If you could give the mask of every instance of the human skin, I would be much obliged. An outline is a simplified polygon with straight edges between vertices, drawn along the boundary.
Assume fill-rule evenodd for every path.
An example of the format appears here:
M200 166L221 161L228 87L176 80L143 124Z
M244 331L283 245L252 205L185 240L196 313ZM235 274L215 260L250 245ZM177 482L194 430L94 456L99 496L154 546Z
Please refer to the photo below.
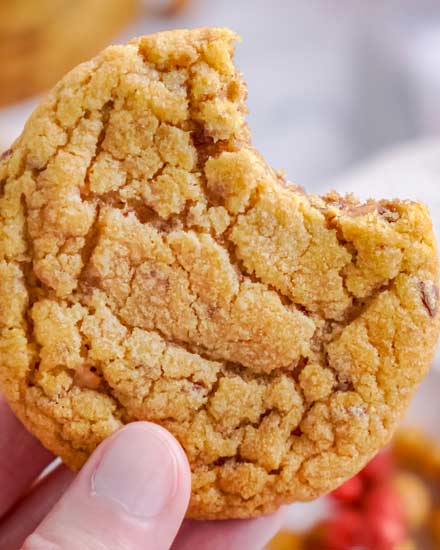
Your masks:
M177 441L163 428L147 422L132 423L109 438L98 447L82 470L76 476L62 465L53 470L43 481L33 484L43 470L55 458L20 424L0 395L0 526L0 548L31 550L107 549L135 550L149 548L156 550L172 548L178 550L206 548L227 550L237 548L253 550L264 546L279 528L283 520L283 509L273 515L250 520L233 520L217 522L184 520L190 494L190 470L184 453Z

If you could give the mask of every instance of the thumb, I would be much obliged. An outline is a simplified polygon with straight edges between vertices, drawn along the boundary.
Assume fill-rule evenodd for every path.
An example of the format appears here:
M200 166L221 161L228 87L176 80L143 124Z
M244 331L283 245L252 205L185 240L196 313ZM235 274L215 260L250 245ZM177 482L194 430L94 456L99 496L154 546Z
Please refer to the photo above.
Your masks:
M165 429L150 423L138 422L130 424L112 436L99 446L60 501L32 535L24 543L23 550L53 550L57 549L96 550L106 548L129 550L136 550L145 548L168 549L172 543L186 512L190 493L190 470L183 450L174 438Z

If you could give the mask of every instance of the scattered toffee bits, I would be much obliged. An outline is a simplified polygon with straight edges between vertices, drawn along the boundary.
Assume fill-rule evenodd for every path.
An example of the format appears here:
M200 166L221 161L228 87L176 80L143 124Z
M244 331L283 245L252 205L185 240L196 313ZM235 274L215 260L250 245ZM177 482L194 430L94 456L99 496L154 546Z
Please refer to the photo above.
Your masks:
M271 512L283 503L317 498L353 475L387 442L431 360L439 330L437 254L427 208L418 203L396 202L397 217L392 207L331 193L323 198L311 196L280 178L253 148L245 121L246 87L232 60L235 35L224 28L159 33L109 48L62 79L31 116L19 138L0 162L0 387L17 415L38 438L70 467L78 470L101 441L127 422L150 419L171 431L183 445L192 469L192 494L188 515L193 518L251 517Z

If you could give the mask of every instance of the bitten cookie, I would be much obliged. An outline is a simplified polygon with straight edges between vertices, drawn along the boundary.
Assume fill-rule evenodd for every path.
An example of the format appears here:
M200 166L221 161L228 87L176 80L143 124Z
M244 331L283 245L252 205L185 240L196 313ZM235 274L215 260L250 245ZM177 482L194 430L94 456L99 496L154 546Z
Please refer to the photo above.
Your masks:
M358 202L353 197L309 196L269 167L252 147L244 118L246 89L232 62L234 34L223 28L161 33L136 39L127 45L111 47L67 75L31 116L20 138L3 155L0 167L0 379L3 392L24 424L72 468L79 468L99 443L124 424L141 418L160 423L177 437L187 453L193 473L193 491L188 516L195 518L244 518L270 512L283 503L317 498L357 472L389 438L429 365L439 331L437 254L428 212L423 205L405 201Z

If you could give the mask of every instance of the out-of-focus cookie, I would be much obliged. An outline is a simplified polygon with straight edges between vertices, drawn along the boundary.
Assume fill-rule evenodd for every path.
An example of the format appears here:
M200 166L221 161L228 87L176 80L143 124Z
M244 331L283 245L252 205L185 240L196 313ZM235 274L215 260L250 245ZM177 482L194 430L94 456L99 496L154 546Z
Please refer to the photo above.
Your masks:
M139 0L77 0L69 2L62 0L1 0L0 5L0 105L11 103L30 96L51 86L68 70L96 53L112 39L132 19Z
M270 512L283 503L316 498L355 474L389 439L416 388L427 370L439 331L437 254L428 211L422 204L404 201L359 202L333 193L321 198L307 195L271 169L252 146L244 117L246 88L232 61L234 34L222 28L160 33L107 49L63 78L30 118L20 138L4 154L0 166L0 382L10 404L26 426L71 467L78 469L101 441L128 421L147 419L162 424L178 438L188 455L194 477L189 516L195 518L249 517Z

